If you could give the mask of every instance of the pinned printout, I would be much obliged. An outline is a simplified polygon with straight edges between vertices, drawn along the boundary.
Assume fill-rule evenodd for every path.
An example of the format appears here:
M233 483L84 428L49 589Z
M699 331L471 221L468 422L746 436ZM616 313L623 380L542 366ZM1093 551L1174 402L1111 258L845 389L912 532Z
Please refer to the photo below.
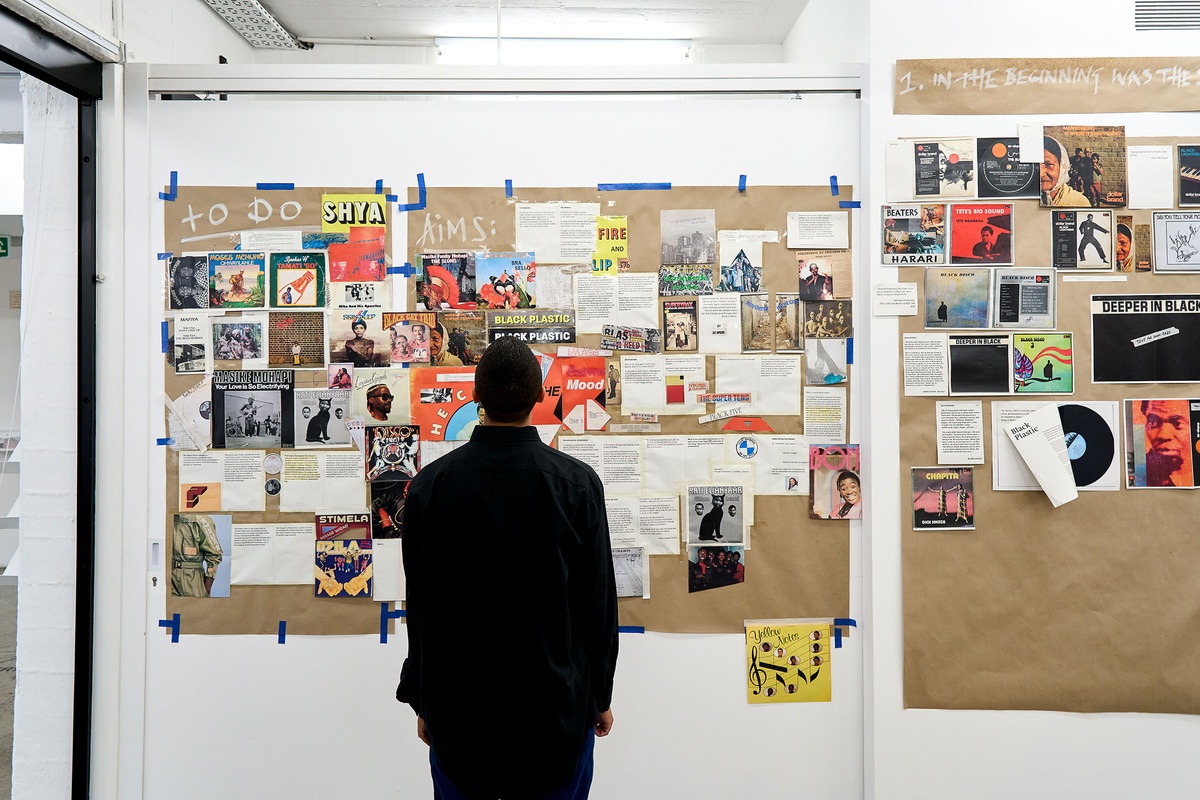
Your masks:
M1093 383L1190 383L1200 381L1200 360L1196 356L1200 343L1200 294L1128 294L1124 295L1093 295L1091 301Z
M1054 271L1050 269L1005 269L993 269L992 310L992 327L1002 328L1049 329L1054 328L1056 316L1056 284Z
M685 485L710 482L711 475L710 464L725 457L726 437L719 435L661 435L642 437L645 486L646 492L683 494Z
M695 352L698 348L698 321L697 300L662 300L664 346L665 352Z
M1058 270L1113 270L1113 235L1115 231L1112 211L1080 211L1056 210L1051 214L1052 266Z
M583 461L593 468L601 478L607 492L616 495L637 495L643 490L643 474L642 443L637 438L628 437L560 436L556 445L560 451Z
M278 523L274 524L232 524L231 585L307 585L312 579L313 530L309 524Z
M797 355L719 356L715 362L715 392L720 393L749 392L751 400L742 403L744 413L759 415L800 415L801 356Z
M794 435L748 432L738 435L725 437L726 445L725 461L730 464L750 465L754 470L753 495L806 495L809 490L809 449L806 437ZM714 465L714 479L718 476Z
M801 702L830 702L832 691L830 652L830 623L808 620L747 620L745 624L746 642L748 703L763 704Z
M1178 174L1182 190L1184 175L1182 161L1178 173L1174 166L1174 156L1171 145L1140 145L1128 147L1128 187L1129 195L1128 208L1133 209L1158 208L1170 208L1174 206L1176 178ZM1185 205L1181 190L1180 205ZM1184 146L1180 146L1179 151L1182 157Z
M804 356L805 362L805 381L809 384L826 385L843 383L848 380L848 348L846 339L811 338L806 339Z
M872 283L872 312L874 316L916 316L918 312L918 287L917 283L900 282Z
M293 406L293 391L294 373L289 370L216 370L213 375L212 392L213 448L250 449L289 448L294 447Z
M1014 248L1013 207L1010 203L993 203L954 204L950 206L950 216L951 264L1012 264Z
M741 353L741 306L739 294L726 293L698 297L699 329L699 348L701 353Z
M1054 404L1046 404L1023 418L1006 426L1005 431L1023 460L1053 505L1057 507L1078 497L1060 416Z
M716 232L715 211L711 209L672 209L660 211L661 265L689 265L712 264L716 262Z
M601 333L604 326L610 324L658 328L658 300L656 292L656 277L649 273L631 273L618 276L576 275L574 283L575 291L574 304L579 334Z
M939 333L905 333L902 340L904 385L904 396L946 396L949 392L949 359L947 335Z
M244 370L261 370L269 365L269 316L261 313L244 313L236 317L231 315L210 317L212 324L212 351L214 361L222 362L218 366L228 369L238 367Z
M611 544L615 547L644 547L649 554L678 554L680 537L679 510L679 496L606 496L605 500Z
M1178 165L1178 206L1185 207L1200 205L1200 145L1194 144L1177 145ZM1143 207L1132 203L1138 198L1134 194L1131 199L1131 208Z
M211 391L212 377L207 376L184 392L181 396L175 399L162 395L168 410L168 432L172 443L171 448L176 451L205 450L210 446L212 438L211 411Z
M365 460L360 450L328 452L284 452L280 478L279 511L284 512L359 511L366 508Z
M938 401L936 405L936 431L938 460L938 464L984 464L983 414L982 401Z
M912 491L913 531L950 530L975 530L973 468L965 466L940 466L936 467L912 467Z
M612 547L612 557L617 597L639 597L643 599L650 599L650 571L648 554L645 547L633 547Z
M996 138L981 138L977 140L978 168L978 197L983 198L1038 198L1040 194L1040 158L1031 161L1021 157L1021 144L1017 136ZM1041 155L1042 147L1040 141L1033 150Z
M745 293L740 295L741 309L742 353L770 353L773 345L775 312L769 303L769 294L764 293Z
M167 268L168 292L168 302L167 306L169 310L184 310L205 309L209 308L209 280L208 260L206 255L175 256L169 260Z
M744 545L746 538L746 524L742 500L745 487L725 485L704 485L700 486L688 486L685 498L688 520L686 534L689 546L707 543Z
M705 411L705 405L697 399L707 388L705 356L622 356L620 369L622 390L621 410L627 414L632 412L667 415L699 415Z
M172 545L171 594L176 597L225 598L230 597L231 525L232 516L228 515L193 513L173 515Z
M951 395L991 395L1012 393L1013 371L1013 360L1010 335L984 336L948 335L950 373L949 371L949 391Z
M201 374L211 370L211 350L209 345L211 318L205 314L193 313L179 313L173 319L172 350L171 354L176 374L196 373Z
M1153 270L1157 273L1190 273L1200 271L1200 212L1153 212L1153 239L1154 245Z
M775 349L776 353L803 352L803 327L802 320L804 309L798 293L775 293L775 316L774 320L775 334Z
M480 423L480 407L473 400L474 367L449 367L413 370L410 379L410 394L411 422L421 427L422 440L437 441L470 440L472 430Z
M845 387L832 386L803 386L803 420L805 436L812 441L840 441L845 439L848 411L847 391Z
M848 212L843 211L831 212L807 212L789 211L786 216L787 232L787 248L792 249L848 249L848 233L849 229Z
M188 512L229 511L264 511L265 507L263 458L266 452L259 450L231 450L227 451L184 452L179 455L179 488L178 509Z
M672 296L691 296L708 295L713 293L713 264L685 264L669 265L663 264L659 270L659 285L658 294L665 297Z
M596 244L596 220L600 210L599 203L559 202L544 203L517 203L515 209L515 231L518 250L536 253L538 260L548 263L577 262L586 261L591 258Z

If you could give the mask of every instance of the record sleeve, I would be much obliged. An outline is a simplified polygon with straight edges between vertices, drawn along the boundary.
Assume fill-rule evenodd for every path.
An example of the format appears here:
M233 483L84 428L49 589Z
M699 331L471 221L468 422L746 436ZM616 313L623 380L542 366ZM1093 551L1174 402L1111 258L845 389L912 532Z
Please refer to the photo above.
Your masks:
M1058 408L1076 487L1080 488L1094 485L1108 474L1114 464L1116 449L1116 439L1115 432L1102 416L1091 408L1076 404L1063 404Z
M978 166L978 197L983 198L1038 198L1040 194L1040 175L1038 163L1024 163L1020 161L1019 143L1016 137L999 138L981 138L977 140Z

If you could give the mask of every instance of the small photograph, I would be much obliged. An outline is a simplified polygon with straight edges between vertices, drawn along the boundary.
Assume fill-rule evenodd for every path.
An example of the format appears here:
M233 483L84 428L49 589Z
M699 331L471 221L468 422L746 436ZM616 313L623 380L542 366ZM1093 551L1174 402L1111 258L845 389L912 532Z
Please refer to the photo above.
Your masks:
M209 277L207 256L183 256L171 258L168 263L168 308L172 310L205 309L209 307L208 277Z
M250 360L264 358L264 325L260 320L247 318L226 319L217 317L212 321L213 355L216 360Z
M376 539L402 539L403 510L410 482L406 480L399 482L388 482L376 481L369 484L371 499L371 538Z
M662 302L663 316L663 332L664 348L666 352L696 352L698 348L698 327L697 304L696 300L670 300Z
M264 253L230 252L215 252L208 255L209 307L226 309L255 308L265 308L266 290L266 259Z
M331 305L336 308L340 309L383 308L386 284L369 282L348 282L329 287L332 300Z
M370 597L373 588L372 543L371 539L319 541L315 542L315 573L314 592L316 597Z
M324 308L326 304L325 277L326 273L326 254L322 252L302 252L298 253L272 253L270 257L271 306L277 308Z
M804 334L806 338L849 338L852 334L852 321L851 302L844 300L824 300L804 303Z
M281 419L282 407L281 392L277 390L228 390L225 395L225 447L229 449L264 449L281 447Z
M987 264L1008 265L1013 263L1013 205L1006 203L956 204L950 206L951 248L951 264Z
M381 324L390 341L390 362L393 366L430 363L432 346L431 335L436 324L436 315L431 312L413 312L405 313L383 312Z
M848 380L848 351L846 339L823 338L806 338L804 351L806 363L805 382L811 385L839 384Z
M453 389L450 387L433 387L419 389L419 402L422 404L434 404L449 403L453 401Z
M486 326L486 312L477 310L471 311L450 311L437 313L437 323L431 331L435 345L431 352L432 363L437 366L471 366L476 365L488 345Z
M649 562L645 548L641 547L612 548L612 557L618 597L646 597L649 583Z
M184 344L179 343L172 337L171 344L175 369L178 374L193 373L204 373L206 369L206 356L204 343Z
M311 369L324 368L326 355L325 316L323 312L305 312L271 311L268 315L268 347L269 365L275 367L290 367L296 369Z
M859 448L858 444L838 444L834 445L809 445L809 469L810 479L809 516L813 519L839 520L846 519L860 519L862 515L862 493Z
M912 486L913 530L924 531L941 529L962 530L974 530L973 485L973 468L965 466L912 467Z
M714 264L674 264L659 266L659 295L664 296L690 296L709 295L713 293Z
M984 328L988 326L990 271L986 269L946 268L926 268L925 273L925 329Z
M381 312L365 309L357 313L345 312L328 314L329 363L349 363L356 367L388 366L390 362L390 349L388 337L380 326Z
M740 294L742 341L742 353L770 352L773 346L774 314L769 302L768 293Z
M412 479L419 469L420 433L419 427L414 425L389 426L370 427L366 429L366 481L371 482L377 481L385 482L407 481Z
M339 448L351 447L354 443L346 424L350 417L350 389L295 389L294 394L293 411L295 416L296 448L316 448L320 447Z
M914 169L915 177L914 196L918 198L957 197L975 197L975 140L966 138L935 141L917 141L913 143Z
M617 350L652 354L662 352L662 331L656 328L604 324L601 329L600 336L600 349ZM491 327L492 336L500 335L497 328Z
M675 209L660 211L661 265L687 265L712 264L716 262L716 228L715 211L711 209Z
M1074 389L1072 333L1013 334L1013 352L1014 390L1016 394L1072 394Z
M621 398L620 356L614 356L607 359L606 380L607 389L605 398L606 402L606 409L613 411L620 408Z
M1113 212L1104 210L1075 211L1055 210L1051 216L1052 254L1051 264L1057 270L1113 270L1110 255L1113 251Z
M478 305L476 278L476 255L469 252L452 252L448 253L420 253L416 255L417 265L416 287L418 311L438 311L450 309L475 309Z
M799 282L799 295L801 300L805 302L834 299L834 288L832 268L820 260L809 260L806 253L797 253Z
M709 546L691 546L687 547L689 572L688 591L692 593L745 583L745 548L740 546Z
M883 206L882 264L889 266L945 264L945 204L897 204Z
M177 514L173 518L172 545L171 594L176 597L225 598L230 597L231 515Z
M1133 226L1134 234L1134 262L1135 272L1141 273L1153 271L1154 249L1153 245L1152 224L1138 223Z
M778 293L775 297L775 347L777 353L796 352L803 352L802 329L802 318L805 313L798 293Z
M1200 400L1156 398L1125 400L1124 416L1127 478L1126 486L1130 488L1191 488L1196 485L1197 465L1197 443L1191 432L1200 428Z
M720 292L759 292L762 288L762 242L722 241L719 244L721 253L720 266L720 277L716 290Z
M741 544L745 543L745 519L743 504L743 486L720 486L702 485L687 487L686 508L693 511L688 514L687 543L692 544L711 542Z
M479 287L477 294L477 307L481 309L526 309L536 307L535 277L536 273L535 255L531 252L496 252L479 254L475 256L476 271Z
M352 389L354 386L354 368L353 364L347 363L332 363L328 365L328 387L331 389Z
M1101 208L1122 207L1126 205L1126 138L1124 126L1073 125L1069 126L1044 126L1044 151L1040 173L1040 204L1045 207L1084 207Z

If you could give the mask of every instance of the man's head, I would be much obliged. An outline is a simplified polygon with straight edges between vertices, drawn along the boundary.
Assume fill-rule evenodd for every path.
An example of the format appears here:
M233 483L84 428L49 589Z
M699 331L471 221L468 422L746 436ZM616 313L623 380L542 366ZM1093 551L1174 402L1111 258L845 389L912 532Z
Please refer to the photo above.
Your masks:
M981 241L986 245L990 245L994 238L994 229L990 226L985 225L980 231Z
M1174 480L1174 473L1186 471L1187 462L1190 458L1190 412L1187 400L1143 400L1140 405L1144 421L1144 434L1146 449L1147 481L1148 485L1181 485ZM1183 481L1184 486L1191 481Z
M487 419L491 422L506 424L520 423L528 418L534 406L544 397L541 370L536 357L528 346L511 336L501 336L488 347L476 366L474 392L475 399L483 408Z
M382 383L371 386L367 392L367 408L370 415L377 420L386 420L390 414L392 403L394 398L387 385Z

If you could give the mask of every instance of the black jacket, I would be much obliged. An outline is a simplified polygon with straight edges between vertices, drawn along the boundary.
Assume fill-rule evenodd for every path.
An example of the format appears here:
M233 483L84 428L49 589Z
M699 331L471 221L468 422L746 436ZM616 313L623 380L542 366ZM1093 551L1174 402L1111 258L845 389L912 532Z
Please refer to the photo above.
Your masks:
M407 584L406 615L409 649L396 695L425 719L427 731L444 772L461 790L486 794L526 793L555 787L572 776L587 731L610 704L618 645L616 595L602 484L589 465L542 444L534 427L479 426L467 444L423 468L411 483L404 510L403 553Z

